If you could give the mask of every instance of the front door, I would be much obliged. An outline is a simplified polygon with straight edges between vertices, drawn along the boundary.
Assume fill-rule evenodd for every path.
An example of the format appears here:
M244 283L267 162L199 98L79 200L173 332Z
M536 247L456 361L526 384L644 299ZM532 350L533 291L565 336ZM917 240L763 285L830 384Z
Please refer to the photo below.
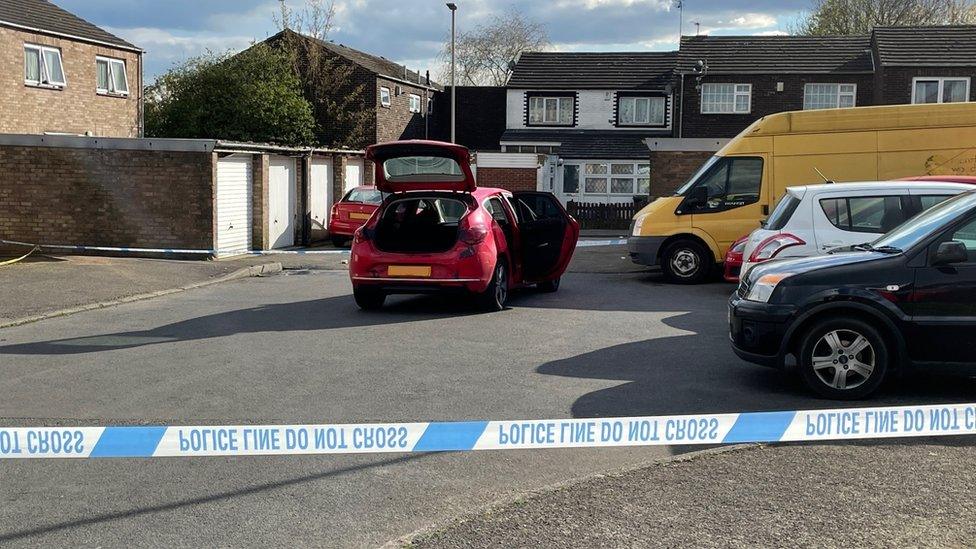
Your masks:
M527 282L546 280L564 271L572 256L578 236L578 228L571 222L568 214L553 194L544 192L517 192L512 195L516 214L517 212L523 274L523 279Z
M929 248L929 258L933 257L940 243L954 240L966 244L969 258L967 262L935 266L929 265L916 270L913 318L919 338L910 338L909 343L912 349L913 358L923 361L966 362L976 362L976 217L947 233Z

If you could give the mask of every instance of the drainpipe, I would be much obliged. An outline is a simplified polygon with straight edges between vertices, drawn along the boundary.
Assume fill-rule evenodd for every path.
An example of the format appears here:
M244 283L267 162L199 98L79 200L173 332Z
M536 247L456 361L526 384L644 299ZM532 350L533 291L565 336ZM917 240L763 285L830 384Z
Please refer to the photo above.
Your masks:
M683 134L682 132L683 126L683 108L684 88L685 74L681 73L680 83L680 87L678 105L679 120L678 127L678 139L682 138Z
M303 247L309 247L311 239L311 201L310 184L312 161L312 157L314 149L310 147L306 153L302 156L303 160L303 174L301 184L301 195L303 198L303 210L301 234L301 242Z

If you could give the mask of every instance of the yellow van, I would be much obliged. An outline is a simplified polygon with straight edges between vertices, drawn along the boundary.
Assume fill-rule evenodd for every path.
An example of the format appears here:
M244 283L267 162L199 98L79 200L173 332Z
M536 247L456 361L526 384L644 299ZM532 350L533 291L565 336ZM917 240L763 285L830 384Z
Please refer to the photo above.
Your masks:
M628 243L631 260L642 265L660 265L667 280L679 283L696 283L704 281L715 264L721 262L731 243L758 227L787 187L829 181L880 181L920 175L976 175L976 102L929 105L904 105L787 112L766 116L753 123L714 155L672 196L660 197L635 214Z

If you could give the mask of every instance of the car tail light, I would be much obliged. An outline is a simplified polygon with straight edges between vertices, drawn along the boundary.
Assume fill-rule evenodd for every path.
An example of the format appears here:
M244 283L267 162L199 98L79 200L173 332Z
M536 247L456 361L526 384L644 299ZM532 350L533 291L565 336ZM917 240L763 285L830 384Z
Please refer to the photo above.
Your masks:
M463 228L459 231L459 240L464 243L470 245L475 245L485 240L488 235L489 231L488 227L480 223L478 224L470 225Z
M371 231L364 226L358 229L354 232L353 239L353 244L365 242L370 240L371 235Z
M788 233L783 233L771 236L762 241L754 250L748 260L753 263L766 261L775 257L783 250L790 247L807 244L803 240L796 236Z
M734 242L727 253L727 257L736 257L741 258L748 240L748 235L741 238Z

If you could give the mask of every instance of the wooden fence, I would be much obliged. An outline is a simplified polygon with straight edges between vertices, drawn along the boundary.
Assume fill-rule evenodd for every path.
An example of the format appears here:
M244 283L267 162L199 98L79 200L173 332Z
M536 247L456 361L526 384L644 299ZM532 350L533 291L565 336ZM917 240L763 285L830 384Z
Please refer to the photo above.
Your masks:
M645 200L622 203L584 203L569 201L567 205L568 212L579 221L582 229L627 229L636 212L646 205Z

